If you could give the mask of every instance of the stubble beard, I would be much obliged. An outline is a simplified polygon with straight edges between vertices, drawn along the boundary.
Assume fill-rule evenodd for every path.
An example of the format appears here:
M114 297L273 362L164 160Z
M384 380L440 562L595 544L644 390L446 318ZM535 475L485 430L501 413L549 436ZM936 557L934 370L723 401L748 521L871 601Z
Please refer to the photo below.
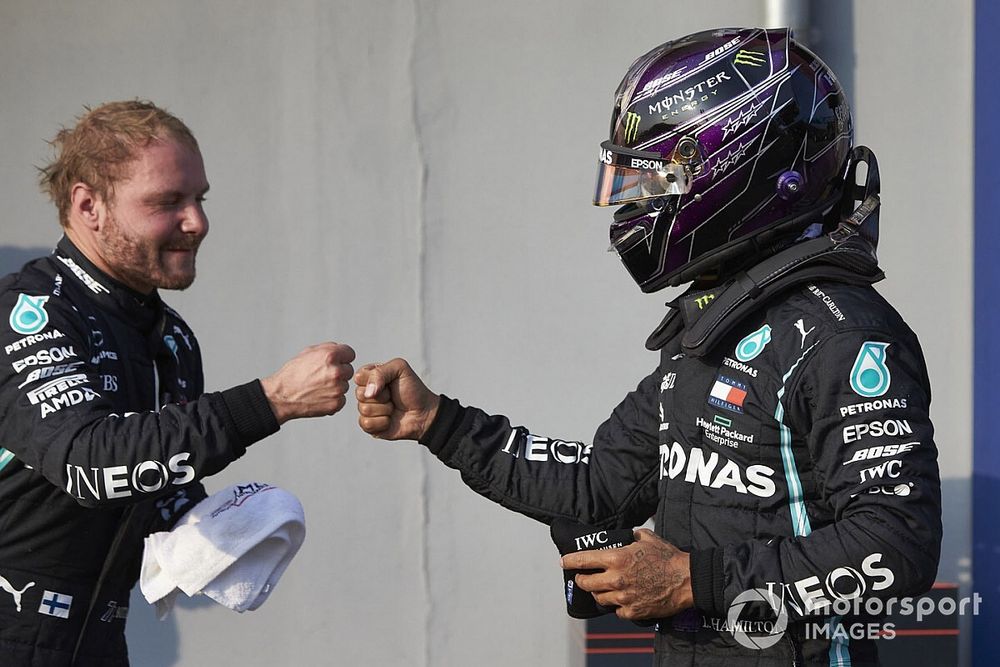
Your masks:
M174 290L183 290L189 287L194 281L196 274L194 263L195 259L192 255L190 270L172 270L166 266L161 257L161 248L149 241L132 236L126 228L111 214L109 218L108 233L104 241L105 259L114 270L121 281L133 288L143 292L154 288ZM201 239L193 241L183 239L169 243L170 248L189 248L196 254Z

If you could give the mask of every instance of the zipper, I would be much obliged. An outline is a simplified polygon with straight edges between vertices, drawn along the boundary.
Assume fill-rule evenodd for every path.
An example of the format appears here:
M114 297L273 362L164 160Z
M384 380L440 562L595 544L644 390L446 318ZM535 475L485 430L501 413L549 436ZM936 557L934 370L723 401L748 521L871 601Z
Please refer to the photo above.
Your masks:
M159 413L161 408L160 401L160 380L157 366L154 358L153 368L154 390L154 411Z

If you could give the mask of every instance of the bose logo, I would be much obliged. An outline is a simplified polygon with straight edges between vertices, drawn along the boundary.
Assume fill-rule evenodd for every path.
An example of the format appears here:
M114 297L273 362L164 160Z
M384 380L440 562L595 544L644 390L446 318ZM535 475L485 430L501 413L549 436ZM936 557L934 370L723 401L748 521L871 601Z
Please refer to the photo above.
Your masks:
M919 442L910 442L908 443L883 445L867 448L857 451L851 459L841 465L847 465L854 462L895 456L901 454L907 453L920 444Z

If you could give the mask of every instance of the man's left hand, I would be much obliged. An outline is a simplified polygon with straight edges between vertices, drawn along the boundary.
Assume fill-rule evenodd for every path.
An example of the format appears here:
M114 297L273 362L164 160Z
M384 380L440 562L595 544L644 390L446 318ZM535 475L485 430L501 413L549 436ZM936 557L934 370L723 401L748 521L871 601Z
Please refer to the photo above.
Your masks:
M599 605L616 609L617 616L625 620L638 620L670 617L694 605L690 579L689 555L657 536L649 529L640 529L635 532L636 542L618 549L581 551L562 556L563 569L601 570L592 574L576 574L576 585L592 594Z

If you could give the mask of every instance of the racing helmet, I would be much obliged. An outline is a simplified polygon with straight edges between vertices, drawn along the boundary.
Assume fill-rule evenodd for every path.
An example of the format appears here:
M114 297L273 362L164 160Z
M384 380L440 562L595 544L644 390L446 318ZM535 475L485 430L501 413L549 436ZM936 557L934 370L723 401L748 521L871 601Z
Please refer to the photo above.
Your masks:
M838 212L853 142L851 114L845 95L833 72L814 54L792 38L789 29L732 28L700 32L660 45L631 64L616 92L609 140L602 143L594 204L600 206L620 205L610 229L611 245L642 290L648 292L690 281L730 261L764 252L768 243L803 230L829 212Z

